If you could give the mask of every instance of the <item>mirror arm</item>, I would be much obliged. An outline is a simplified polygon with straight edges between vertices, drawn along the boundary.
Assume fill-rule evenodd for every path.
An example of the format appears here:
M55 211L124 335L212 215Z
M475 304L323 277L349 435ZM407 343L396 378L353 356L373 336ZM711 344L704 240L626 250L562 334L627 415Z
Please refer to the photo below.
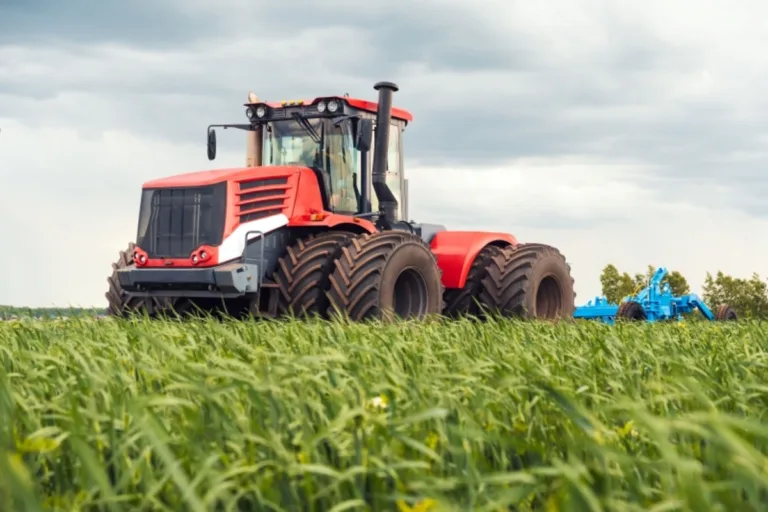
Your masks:
M209 125L207 131L211 131L212 128L224 128L222 129L234 128L249 131L256 131L256 126L252 124L220 124L218 125Z
M252 123L248 124L228 124L208 125L207 132L208 140L207 144L208 160L214 160L216 155L216 133L214 128L221 128L225 129L232 128L248 131L256 131L258 123Z

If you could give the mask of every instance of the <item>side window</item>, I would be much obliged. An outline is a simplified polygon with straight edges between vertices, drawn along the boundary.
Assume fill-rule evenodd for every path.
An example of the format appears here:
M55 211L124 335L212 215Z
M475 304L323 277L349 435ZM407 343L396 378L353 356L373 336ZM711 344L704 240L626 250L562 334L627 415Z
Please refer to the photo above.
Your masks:
M358 203L355 191L356 181L356 173L359 168L359 153L354 148L350 123L345 123L329 129L326 139L327 150L330 155L330 169L332 198L331 203L332 211L353 213L358 211Z
M388 163L386 177L387 184L398 202L397 219L401 219L403 210L402 197L402 175L400 150L401 136L400 128L396 124L392 123L390 127L388 155ZM371 200L372 210L375 211L379 210L378 200L372 188L371 191ZM375 152L375 137L371 153L371 167L372 169L373 155Z

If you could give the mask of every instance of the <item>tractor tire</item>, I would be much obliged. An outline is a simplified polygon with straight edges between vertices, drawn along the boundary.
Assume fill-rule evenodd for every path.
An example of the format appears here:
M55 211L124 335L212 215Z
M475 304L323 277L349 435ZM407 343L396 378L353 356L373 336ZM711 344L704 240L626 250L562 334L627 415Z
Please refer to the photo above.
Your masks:
M329 301L329 312L343 315L354 321L408 319L415 318L422 319L431 315L439 315L443 308L443 287L439 268L435 257L427 243L419 237L410 233L398 231L386 231L356 236L351 239L351 243L342 248L341 255L335 260L335 268L330 277L330 288L327 294Z
M731 306L724 304L720 305L715 315L715 321L734 321L738 320L738 316L735 310Z
M479 296L480 302L487 307L491 313L497 313L503 316L530 319L536 318L553 319L571 319L575 308L574 281L570 273L570 267L561 253L554 247L543 244L522 244L504 248L490 259Z
M616 320L633 321L643 321L647 319L647 316L641 304L633 301L628 301L620 304L616 316Z
M147 314L151 316L156 316L161 313L170 311L176 302L171 298L156 298L148 299L140 297L129 297L120 285L117 271L133 264L133 253L135 249L135 245L132 241L124 251L120 251L118 260L112 264L113 273L107 279L109 287L105 295L108 302L107 311L108 316L124 318L134 314Z
M483 286L482 282L485 277L490 260L501 252L501 247L490 245L482 249L475 259L470 269L464 286L459 289L447 289L444 294L445 308L443 314L447 317L452 318L456 318L464 316L471 316L480 317L483 312L483 305L478 298Z
M329 303L326 293L330 286L330 274L334 268L334 262L341 254L342 248L348 245L355 235L351 233L338 231L312 235L298 241L287 249L286 255L279 259L278 268L274 275L274 279L278 286L277 315L280 316L292 314L299 317L319 316L326 319Z
M551 248L551 246L547 244L537 243L521 243L514 247L516 251L527 251L538 250L544 248ZM567 265L569 276L571 272L571 268L570 264L566 260L566 267ZM574 290L573 295L575 300L577 294ZM571 276L572 287L575 281Z

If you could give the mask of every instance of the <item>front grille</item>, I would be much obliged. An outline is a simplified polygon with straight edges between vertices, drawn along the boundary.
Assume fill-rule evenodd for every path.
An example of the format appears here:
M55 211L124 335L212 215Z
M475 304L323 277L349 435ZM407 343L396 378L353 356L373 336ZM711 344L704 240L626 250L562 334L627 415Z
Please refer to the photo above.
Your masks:
M215 185L202 187L147 189L143 193L137 243L152 258L188 258L191 252L201 245L218 245L222 241L225 217L226 201L226 182Z
M239 183L237 210L240 223L256 220L282 213L287 197L288 177L278 177L274 178L258 179Z

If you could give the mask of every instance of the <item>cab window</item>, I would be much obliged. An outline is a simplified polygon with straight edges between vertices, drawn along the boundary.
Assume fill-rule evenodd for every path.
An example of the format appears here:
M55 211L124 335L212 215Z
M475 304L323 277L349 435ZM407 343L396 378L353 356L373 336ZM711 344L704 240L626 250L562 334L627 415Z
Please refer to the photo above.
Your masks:
M390 125L389 144L387 158L387 163L386 182L391 191L398 202L397 216L397 220L402 220L403 205L402 202L402 172L400 144L401 144L401 131L397 124L393 123ZM379 206L378 199L371 188L371 205L373 211L379 211ZM372 162L372 157L375 152L375 136L373 146L370 153Z

